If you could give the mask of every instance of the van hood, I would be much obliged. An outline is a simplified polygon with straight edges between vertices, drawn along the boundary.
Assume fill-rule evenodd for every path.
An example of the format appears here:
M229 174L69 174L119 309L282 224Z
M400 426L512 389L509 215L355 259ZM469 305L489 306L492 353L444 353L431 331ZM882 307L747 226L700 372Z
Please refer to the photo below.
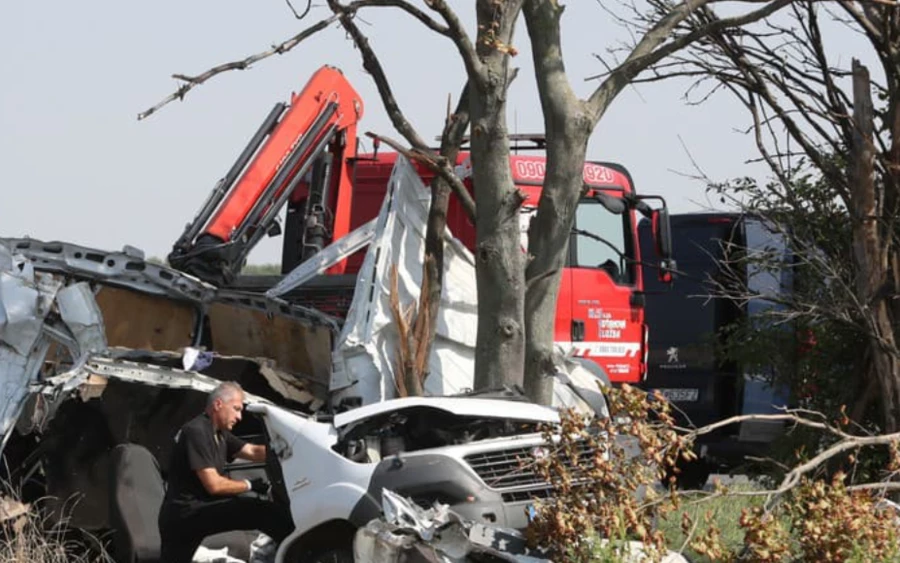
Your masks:
M508 400L465 397L409 397L383 401L363 406L335 415L333 422L334 426L339 429L363 420L390 412L400 411L411 408L430 408L461 416L479 417L505 419L541 423L559 423L559 415L556 409L528 402Z

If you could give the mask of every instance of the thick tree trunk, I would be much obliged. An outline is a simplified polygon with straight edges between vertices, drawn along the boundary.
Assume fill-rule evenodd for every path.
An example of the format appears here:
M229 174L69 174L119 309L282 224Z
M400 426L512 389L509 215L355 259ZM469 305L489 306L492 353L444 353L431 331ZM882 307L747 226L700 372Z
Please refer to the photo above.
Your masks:
M552 397L554 338L558 296L562 270L565 265L570 235L583 185L582 173L587 137L584 130L548 136L548 143L546 175L538 210L529 227L529 262L526 272L527 289L525 299L526 353L525 376L525 392L533 401L543 404L550 404Z
M880 204L884 203L883 194L877 194L878 186L874 179L873 110L868 70L855 59L853 65L854 105L854 128L849 183L852 194L853 248L856 276L856 292L859 303L863 304L868 332L868 344L871 362L865 374L878 382L884 432L896 432L900 427L900 382L891 310L884 291L888 276L888 264L882 235L879 231Z
M524 364L524 257L521 249L519 219L522 197L512 182L509 158L510 154L506 117L506 93L512 77L509 61L509 47L522 2L479 0L477 7L478 34L476 48L482 67L482 75L476 80L470 80L470 101L472 168L477 213L475 254L478 301L478 323L475 362L475 389L493 388L505 384L521 384Z
M523 9L529 34L532 40L534 62L544 119L547 148L547 163L544 184L537 212L529 226L529 262L526 272L525 322L526 334L525 390L531 400L550 405L552 398L554 335L559 287L575 213L583 189L583 169L588 139L594 123L585 114L585 104L576 97L568 82L562 59L559 21L564 8L553 2L537 2L528 0Z

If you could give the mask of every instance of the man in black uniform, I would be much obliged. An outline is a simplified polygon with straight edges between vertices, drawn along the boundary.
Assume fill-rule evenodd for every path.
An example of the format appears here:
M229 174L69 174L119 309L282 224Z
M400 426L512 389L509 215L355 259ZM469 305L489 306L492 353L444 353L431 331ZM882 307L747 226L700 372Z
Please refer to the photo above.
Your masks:
M233 382L226 382L219 385L209 396L205 412L185 424L177 434L169 471L167 489L159 517L159 526L161 541L161 560L165 563L190 563L194 553L206 536L233 530L260 530L280 543L293 528L289 515L274 504L260 499L238 496L249 491L265 494L270 486L263 478L249 480L235 480L224 476L224 465L236 457L257 462L265 462L267 446L250 444L234 436L230 431L241 418L244 395L240 386Z

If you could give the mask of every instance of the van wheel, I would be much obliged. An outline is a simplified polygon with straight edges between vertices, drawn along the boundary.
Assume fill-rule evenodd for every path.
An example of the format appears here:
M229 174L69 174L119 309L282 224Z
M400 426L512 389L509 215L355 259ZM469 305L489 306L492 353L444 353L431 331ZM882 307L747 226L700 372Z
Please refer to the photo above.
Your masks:
M322 550L302 559L301 563L354 563L353 547L337 547Z

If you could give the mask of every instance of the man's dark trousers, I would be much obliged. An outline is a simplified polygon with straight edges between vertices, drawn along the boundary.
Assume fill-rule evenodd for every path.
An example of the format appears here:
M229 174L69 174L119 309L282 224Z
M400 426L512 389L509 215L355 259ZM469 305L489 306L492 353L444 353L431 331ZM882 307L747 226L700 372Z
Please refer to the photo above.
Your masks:
M205 537L226 531L241 530L258 530L273 538L278 544L292 531L293 526L288 515L280 511L274 503L250 497L236 496L202 502L193 502L189 504L175 503L164 504L159 514L159 527L161 539L161 563L190 563L195 552Z

